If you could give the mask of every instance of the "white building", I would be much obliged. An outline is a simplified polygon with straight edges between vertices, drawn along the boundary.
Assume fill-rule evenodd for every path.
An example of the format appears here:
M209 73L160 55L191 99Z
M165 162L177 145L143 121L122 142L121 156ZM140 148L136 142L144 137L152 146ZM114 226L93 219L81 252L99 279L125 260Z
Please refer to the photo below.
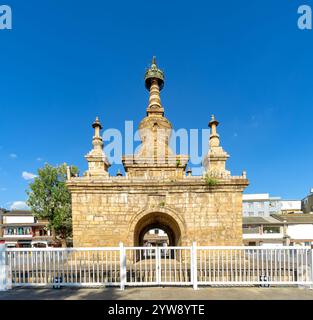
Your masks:
M144 242L147 247L147 245L158 246L165 246L169 245L169 240L168 235L164 230L156 228L157 229L152 229L147 232L144 237Z
M307 245L305 246L313 245L313 214L295 214L283 215L277 214L270 217L243 217L243 240L245 245L261 245L272 246L295 245Z
M268 217L272 214L276 214L281 212L281 197L272 197L267 193L262 194L243 194L243 217Z
M47 228L47 222L37 221L30 211L0 211L0 243L4 243L8 247L27 247L42 246L46 247L52 242L52 238L50 232Z
M298 213L302 213L301 208L301 200L282 200L281 203L281 213L283 214Z

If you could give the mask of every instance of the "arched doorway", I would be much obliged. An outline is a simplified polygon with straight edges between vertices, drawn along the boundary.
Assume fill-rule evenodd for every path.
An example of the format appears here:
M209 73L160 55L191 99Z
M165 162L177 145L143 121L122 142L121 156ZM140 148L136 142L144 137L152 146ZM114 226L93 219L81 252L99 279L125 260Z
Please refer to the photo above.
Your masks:
M134 246L143 246L145 241L145 237L149 230L163 230L166 235L167 235L168 239L168 246L179 246L181 242L181 231L179 226L177 222L169 215L163 212L152 212L143 216L137 223L134 230Z
M172 246L174 245L173 238L172 236L167 233L169 233L167 230L161 229L159 225L155 226L152 226L152 228L149 228L147 232L146 232L142 238L141 234L139 242L141 247L142 245L142 241L144 247L148 246L149 247L159 247Z

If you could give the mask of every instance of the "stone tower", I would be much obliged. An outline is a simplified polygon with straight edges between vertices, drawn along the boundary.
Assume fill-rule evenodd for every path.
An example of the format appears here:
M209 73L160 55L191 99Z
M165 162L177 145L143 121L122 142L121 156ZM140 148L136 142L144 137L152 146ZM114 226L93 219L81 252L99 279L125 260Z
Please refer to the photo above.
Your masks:
M137 154L123 157L123 162L126 173L128 177L165 178L183 178L188 160L188 155L175 155L169 146L169 141L172 131L172 124L164 115L164 109L161 102L160 93L164 86L164 76L162 71L157 68L155 56L152 61L151 68L146 72L145 79L145 85L149 93L149 103L147 109L147 116L143 119L139 125L140 136L142 141L141 148Z
M138 153L123 156L122 160L125 170L125 177L120 172L114 177L109 175L108 169L110 165L103 151L103 143L100 132L102 128L98 117L94 123L93 149L86 155L88 169L83 177L72 177L69 173L67 184L72 195L73 237L74 246L116 246L121 242L129 246L141 246L146 232L154 228L163 229L167 234L171 245L190 245L194 240L200 245L242 245L242 192L248 184L245 172L240 176L233 176L226 168L226 162L229 156L220 145L220 140L217 130L218 122L213 115L209 124L211 130L208 153L203 162L204 172L202 176L192 176L190 168L186 171L189 155L176 155L169 146L172 124L164 115L164 109L161 102L160 93L164 86L164 75L157 65L154 57L151 66L145 75L145 85L149 93L149 100L145 118L139 123L140 137L142 142Z

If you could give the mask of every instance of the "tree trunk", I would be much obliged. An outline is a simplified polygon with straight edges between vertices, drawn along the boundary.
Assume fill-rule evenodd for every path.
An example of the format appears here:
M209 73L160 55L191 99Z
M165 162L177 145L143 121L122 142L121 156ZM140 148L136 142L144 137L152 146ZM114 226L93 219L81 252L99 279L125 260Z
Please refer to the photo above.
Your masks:
M61 242L62 248L66 248L67 246L66 239L63 239L62 237Z

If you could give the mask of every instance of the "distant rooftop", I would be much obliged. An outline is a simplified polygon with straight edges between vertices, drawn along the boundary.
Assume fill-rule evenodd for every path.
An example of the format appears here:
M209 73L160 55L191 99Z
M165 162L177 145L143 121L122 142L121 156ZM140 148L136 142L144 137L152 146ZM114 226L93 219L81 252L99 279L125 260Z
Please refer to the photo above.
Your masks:
M270 225L277 224L281 224L281 221L279 221L276 219L270 216L268 217L243 217L243 224L246 225L258 225L265 224L267 225L272 224Z
M272 217L282 222L286 221L289 224L313 224L313 214L303 214L299 213L301 214L293 214L285 215L273 214Z
M33 215L31 211L29 210L13 210L11 211L7 211L2 213L2 215L13 216L18 216Z
M243 225L281 225L285 223L290 224L313 224L313 214L293 214L285 215L275 214L270 215L272 216L266 217L243 217Z
M243 194L243 201L252 201L269 200L276 199L274 200L279 200L282 198L278 197L269 197L271 196L267 193L263 193L265 194Z

